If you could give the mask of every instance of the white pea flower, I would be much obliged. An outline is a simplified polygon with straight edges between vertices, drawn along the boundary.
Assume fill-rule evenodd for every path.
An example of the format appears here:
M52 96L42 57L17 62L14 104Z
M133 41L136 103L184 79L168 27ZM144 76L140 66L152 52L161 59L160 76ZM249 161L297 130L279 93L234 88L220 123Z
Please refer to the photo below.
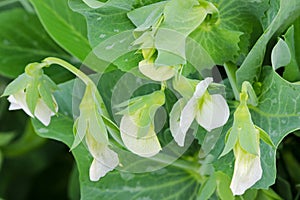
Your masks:
M35 108L34 114L32 114L27 105L26 100L26 94L24 91L20 91L8 97L8 101L11 103L9 107L9 110L17 110L22 109L25 113L31 117L35 117L46 126L50 125L51 117L54 116L58 110L58 108L54 98L53 99L54 103L55 101L55 110L56 112L53 112L46 104L42 98L39 98L37 102L37 104Z
M92 181L97 181L102 177L104 177L107 173L111 171L116 167L117 167L119 163L119 159L117 153L110 149L107 144L97 142L90 134L86 134L86 141L88 148L89 151L93 157L94 158L90 167L89 174L91 182Z
M208 131L210 131L215 128L223 126L227 121L229 117L229 108L226 101L222 95L216 94L210 95L207 90L208 86L213 82L213 78L207 78L199 82L193 95L184 107L181 113L180 120L180 124L181 134L177 136L177 143L180 145L184 144L185 136L194 119L196 119L197 123Z
M263 171L261 166L260 153L260 139L271 146L275 146L274 145L268 134L260 128L254 125L251 118L251 113L250 113L247 105L248 95L248 94L245 88L240 95L240 103L235 112L234 113L234 120L232 128L230 128L226 136L226 143L223 151L220 157L225 155L233 149L234 154L235 158L234 171L230 187L234 195L242 195L245 191L251 187L258 181L262 178Z
M43 73L42 66L44 65L37 63L33 63L28 65L25 69L25 73L19 76L12 82L7 86L2 96L9 96L7 100L11 103L9 109L10 110L17 110L22 109L27 114L31 117L35 117L42 123L46 126L50 125L51 117L54 116L58 111L58 106L56 101L53 95L53 93L57 88L56 84L46 75Z
M161 146L154 130L154 116L158 108L163 105L165 101L165 97L163 91L156 91L154 93L140 97L135 98L129 101L129 104L128 108L120 112L120 114L123 114L120 125L121 136L124 143L127 148L134 153L140 156L145 157L151 157L157 154L161 150Z
M107 130L104 122L102 118L103 114L101 108L104 104L97 90L95 85L91 84L87 84L85 92L79 107L80 111L80 116L76 120L74 124L74 130L75 138L71 150L78 146L84 137L89 151L93 158L93 161L90 167L90 181L98 181L101 177L105 176L108 172L113 170L119 163L118 155L114 151L109 148L109 143Z
M246 151L237 143L233 150L235 158L234 171L230 186L231 190L234 195L242 195L249 188L254 185L257 181L261 179L262 175L262 170L260 158L260 150L258 147L258 155L251 154ZM256 138L258 138L257 145L259 145L259 137Z

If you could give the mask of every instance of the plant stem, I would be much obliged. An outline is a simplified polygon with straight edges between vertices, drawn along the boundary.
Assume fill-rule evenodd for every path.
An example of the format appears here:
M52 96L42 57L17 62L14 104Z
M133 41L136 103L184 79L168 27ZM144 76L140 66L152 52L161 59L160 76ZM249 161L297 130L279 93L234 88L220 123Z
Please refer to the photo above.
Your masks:
M226 73L228 77L230 83L236 100L239 100L239 91L237 86L236 77L237 66L231 63L225 63L224 66Z
M75 75L80 79L87 85L92 83L94 84L90 78L85 74L74 66L65 61L61 59L52 57L49 57L43 60L43 62L47 64L49 66L53 64L57 64L63 67Z

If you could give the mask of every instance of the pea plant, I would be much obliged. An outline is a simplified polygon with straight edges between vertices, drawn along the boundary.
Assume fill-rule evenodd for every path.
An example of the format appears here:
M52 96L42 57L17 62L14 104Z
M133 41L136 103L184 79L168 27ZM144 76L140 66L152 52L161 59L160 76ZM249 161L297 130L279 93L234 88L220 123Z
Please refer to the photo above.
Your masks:
M220 199L224 200L237 199L253 200L258 199L299 199L299 157L292 153L299 143L300 115L300 49L300 0L140 0L111 0L107 1L93 0L30 0L18 2L18 6L12 6L11 1L4 1L0 15L2 45L0 49L2 60L1 75L13 79L4 87L2 96L7 98L10 110L23 110L31 119L32 127L38 136L59 141L67 145L76 162L81 199L134 199L139 200L178 199ZM12 32L12 23L17 25ZM292 138L287 143L285 137Z

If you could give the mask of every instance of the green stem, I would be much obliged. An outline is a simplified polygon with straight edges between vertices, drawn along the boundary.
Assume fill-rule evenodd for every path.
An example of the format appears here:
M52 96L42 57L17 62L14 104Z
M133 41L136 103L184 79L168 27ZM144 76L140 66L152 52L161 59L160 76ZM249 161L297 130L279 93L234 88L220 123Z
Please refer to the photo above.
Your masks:
M61 59L52 57L49 57L43 60L43 62L47 64L49 66L53 64L57 64L63 67L75 75L80 79L87 85L92 83L93 84L94 84L92 80L85 74L74 66L65 61Z
M231 63L225 63L224 66L226 73L228 77L230 83L236 100L239 100L239 91L237 86L236 77L237 66Z

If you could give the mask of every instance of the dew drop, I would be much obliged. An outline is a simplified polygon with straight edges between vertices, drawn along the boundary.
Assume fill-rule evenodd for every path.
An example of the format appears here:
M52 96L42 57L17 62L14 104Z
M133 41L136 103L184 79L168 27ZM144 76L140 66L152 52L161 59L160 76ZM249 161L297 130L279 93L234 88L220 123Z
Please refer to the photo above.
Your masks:
M99 38L103 38L102 39L106 37L106 34L100 34Z
M109 50L113 48L115 44L113 42L113 44L106 47L106 50Z

